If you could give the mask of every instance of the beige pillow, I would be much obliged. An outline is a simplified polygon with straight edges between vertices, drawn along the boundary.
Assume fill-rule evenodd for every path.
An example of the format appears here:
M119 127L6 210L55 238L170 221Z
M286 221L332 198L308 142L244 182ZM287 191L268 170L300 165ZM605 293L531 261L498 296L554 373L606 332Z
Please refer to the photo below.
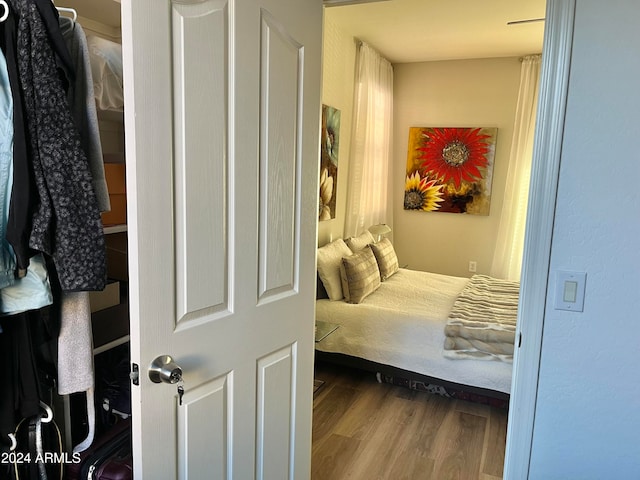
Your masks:
M390 240L384 237L380 242L370 245L377 261L380 272L381 279L383 282L399 270L398 259L393 246Z
M374 292L380 285L380 274L377 262L370 246L367 246L360 251L342 259L341 270L342 288L346 301L350 303L359 303L370 294Z
M338 239L317 249L317 268L320 278L330 300L341 300L343 297L340 272L340 265L343 257L351 255L352 252L342 239Z
M356 253L361 250L368 245L374 243L375 240L372 234L367 230L363 232L363 233L356 237L351 237L345 240L345 242L352 252Z

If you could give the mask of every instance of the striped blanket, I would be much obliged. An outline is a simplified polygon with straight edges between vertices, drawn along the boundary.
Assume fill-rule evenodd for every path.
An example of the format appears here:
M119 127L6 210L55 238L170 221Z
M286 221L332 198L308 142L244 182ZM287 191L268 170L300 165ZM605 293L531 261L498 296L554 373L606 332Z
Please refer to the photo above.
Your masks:
M511 363L513 358L519 291L519 282L503 280L484 275L474 275L457 298L448 317L445 332L444 356L448 358L457 359L467 358L497 360Z

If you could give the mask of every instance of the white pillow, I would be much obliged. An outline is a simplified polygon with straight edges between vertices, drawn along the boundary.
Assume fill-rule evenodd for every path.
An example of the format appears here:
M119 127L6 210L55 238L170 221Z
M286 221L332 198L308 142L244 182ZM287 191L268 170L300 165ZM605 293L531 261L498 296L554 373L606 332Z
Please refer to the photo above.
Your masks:
M317 267L318 273L330 300L343 300L343 295L340 271L340 266L342 258L346 256L350 256L352 252L342 239L338 239L317 249Z
M373 236L367 229L363 233L356 237L352 237L348 238L345 242L350 249L354 253L360 251L368 245L376 242Z

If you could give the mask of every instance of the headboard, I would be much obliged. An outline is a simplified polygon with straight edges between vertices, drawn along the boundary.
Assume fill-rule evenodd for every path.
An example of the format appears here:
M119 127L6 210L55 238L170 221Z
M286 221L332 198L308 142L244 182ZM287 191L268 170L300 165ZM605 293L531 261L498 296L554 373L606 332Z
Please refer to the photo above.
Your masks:
M327 299L329 298L326 290L319 276L317 274L316 283L317 287L316 292L316 299Z

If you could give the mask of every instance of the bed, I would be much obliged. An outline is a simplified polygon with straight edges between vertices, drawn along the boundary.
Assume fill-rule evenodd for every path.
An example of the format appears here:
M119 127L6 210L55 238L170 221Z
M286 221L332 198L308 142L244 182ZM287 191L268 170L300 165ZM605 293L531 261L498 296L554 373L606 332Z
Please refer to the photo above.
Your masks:
M345 255L337 262L342 285L346 272L343 264L348 260L357 263L353 256L364 250L362 245L356 245L353 250L340 247L338 253L333 252L334 266L327 269L325 259L319 252L320 287L328 286L329 298L319 298L316 303L316 321L333 323L340 326L316 344L317 358L373 370L383 375L460 389L496 398L507 398L510 391L518 289L517 282L507 282L480 275L468 278L397 268L357 303L335 298L340 295L331 291L331 282L327 281L327 270L335 275L335 260L340 254ZM488 300L483 289L498 291L496 299ZM386 248L396 260L395 253L388 242ZM486 318L495 316L499 320L496 324ZM383 268L378 263L378 272ZM483 310L480 314L473 309Z

